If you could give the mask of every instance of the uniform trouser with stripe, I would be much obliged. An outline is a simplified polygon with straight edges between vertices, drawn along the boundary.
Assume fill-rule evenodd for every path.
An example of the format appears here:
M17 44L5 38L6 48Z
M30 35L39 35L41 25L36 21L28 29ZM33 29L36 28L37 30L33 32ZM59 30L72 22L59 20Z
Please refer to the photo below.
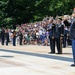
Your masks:
M61 47L62 43L60 38L55 38L57 49L58 53L62 53L62 45Z

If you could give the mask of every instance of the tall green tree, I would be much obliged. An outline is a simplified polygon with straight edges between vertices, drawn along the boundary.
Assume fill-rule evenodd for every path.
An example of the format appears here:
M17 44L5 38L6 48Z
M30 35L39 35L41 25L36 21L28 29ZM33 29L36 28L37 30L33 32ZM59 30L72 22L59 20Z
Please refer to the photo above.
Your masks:
M10 26L14 24L18 24L30 22L42 20L45 16L54 16L58 15L71 14L73 10L73 9L75 6L75 1L73 0L0 0L0 26L5 25Z

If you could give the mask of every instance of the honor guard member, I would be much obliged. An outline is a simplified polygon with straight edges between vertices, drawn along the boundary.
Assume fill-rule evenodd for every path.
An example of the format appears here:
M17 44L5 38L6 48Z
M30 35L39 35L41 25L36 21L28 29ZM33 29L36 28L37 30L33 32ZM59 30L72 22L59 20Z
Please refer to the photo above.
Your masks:
M5 37L5 32L4 27L2 27L1 36L1 41L2 45L4 45Z
M64 25L62 23L62 18L58 18L55 30L55 41L57 45L56 44L58 53L56 54L62 54L62 39L64 35Z
M54 42L53 44L54 41L52 29L53 21L53 19L49 19L49 25L47 30L49 31L49 35L50 45L51 52L48 53L53 53L51 54L55 53L54 47L53 46Z

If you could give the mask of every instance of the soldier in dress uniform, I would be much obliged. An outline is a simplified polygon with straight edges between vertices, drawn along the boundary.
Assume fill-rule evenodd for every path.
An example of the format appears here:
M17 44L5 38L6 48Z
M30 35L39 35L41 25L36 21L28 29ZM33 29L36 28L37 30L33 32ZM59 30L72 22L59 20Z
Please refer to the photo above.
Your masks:
M62 23L62 18L58 18L57 23L55 29L55 36L54 34L55 38L55 41L57 45L56 44L57 48L58 53L56 54L62 54L62 39L64 35L64 25Z

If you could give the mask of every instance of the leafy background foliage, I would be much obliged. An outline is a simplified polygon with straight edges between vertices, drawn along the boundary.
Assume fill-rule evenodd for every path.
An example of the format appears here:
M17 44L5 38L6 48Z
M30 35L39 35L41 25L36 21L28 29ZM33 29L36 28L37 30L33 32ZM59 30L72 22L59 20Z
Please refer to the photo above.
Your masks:
M44 17L49 16L63 15L67 14L71 14L73 10L73 9L75 6L75 1L73 0L0 0L0 27L3 26L10 27L14 24L18 24L32 22L39 21L43 19Z

